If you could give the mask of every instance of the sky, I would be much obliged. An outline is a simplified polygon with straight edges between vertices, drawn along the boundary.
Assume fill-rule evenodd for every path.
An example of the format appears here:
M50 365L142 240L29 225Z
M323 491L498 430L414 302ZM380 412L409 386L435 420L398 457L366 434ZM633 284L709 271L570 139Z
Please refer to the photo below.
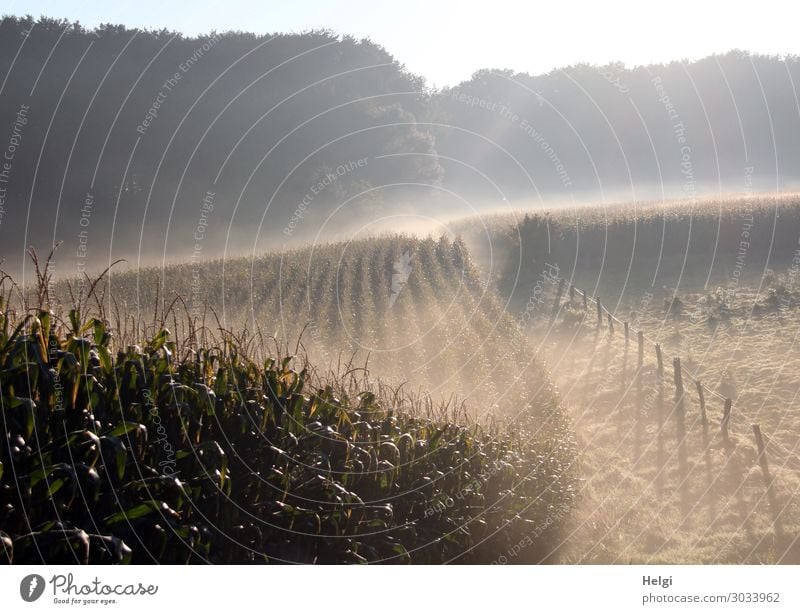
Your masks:
M537 74L581 62L603 64L618 60L630 66L681 59L694 59L735 49L779 55L800 53L800 37L796 36L800 5L796 0L763 0L752 2L705 0L500 1L370 0L335 1L315 0L229 0L208 2L176 0L98 1L4 0L0 8L2 14L62 17L90 26L111 22L133 27L176 30L191 35L224 30L244 30L258 33L295 32L324 27L361 38L368 37L385 48L411 71L425 77L429 85L443 87L465 81L480 68L506 68Z

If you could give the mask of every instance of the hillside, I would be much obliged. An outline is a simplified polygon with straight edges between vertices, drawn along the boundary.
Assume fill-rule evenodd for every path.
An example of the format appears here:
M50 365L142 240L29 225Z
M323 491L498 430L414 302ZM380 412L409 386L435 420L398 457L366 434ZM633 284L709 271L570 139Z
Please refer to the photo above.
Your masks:
M508 297L511 313L525 314L525 332L549 369L578 434L585 470L582 506L565 544L565 560L586 563L789 563L799 561L797 492L800 485L798 445L796 355L800 293L797 252L800 211L797 196L773 197L743 195L737 198L622 204L601 208L565 207L510 216L465 219L456 224L500 296ZM764 438L765 456L760 456L752 425L757 425ZM766 457L774 501L766 488L761 459ZM565 285L547 283L548 273L556 267ZM683 394L679 394L674 358L678 358ZM732 413L724 419L726 402ZM640 355L638 333L643 335Z
M368 388L385 408L438 424L477 425L497 433L523 432L527 444L569 461L556 472L568 481L578 473L587 481L572 492L580 503L576 511L547 518L554 531L525 559L582 562L786 562L795 560L797 439L790 411L796 393L786 352L792 352L791 311L800 303L795 273L757 275L767 265L784 270L794 250L792 231L798 210L794 198L730 201L570 210L520 216L518 227L499 216L485 225L474 219L453 224L471 242L489 236L492 271L483 257L476 264L462 240L385 236L223 261L197 262L109 274L89 300L86 283L60 281L52 288L65 308L71 291L85 311L95 309L108 321L121 348L152 338L166 325L173 331L177 357L230 340L258 362L294 353L307 357L321 381L339 382L345 372L354 399ZM775 534L748 422L763 425L785 519L781 535ZM681 357L687 373L685 434L676 433L676 409L670 388L671 356ZM719 396L730 398L735 412L728 440L723 440L717 426L722 407ZM605 320L595 329L594 295L602 291L603 309L619 318L613 332ZM707 423L694 408L694 378L703 379L707 392ZM584 309L580 293L567 296L568 282L586 288L579 280L595 282ZM639 329L648 335L642 366L637 365L635 336ZM657 374L652 344L663 347L666 374ZM743 226L749 234L746 258L738 255ZM632 342L624 342L621 320L631 323ZM721 283L716 289L701 291L704 278ZM775 349L776 334L790 343L784 351ZM697 238L716 232L716 247ZM565 292L555 310L556 290L563 281ZM556 389L544 369L544 359L552 370ZM525 303L519 289L531 288ZM653 286L653 271L664 285ZM749 284L761 278L760 292ZM517 276L517 291L507 292Z
M691 201L652 201L589 207L568 206L471 216L453 221L448 227L469 245L474 264L547 368L576 430L582 463L581 504L561 546L561 560L578 563L789 563L799 561L797 492L800 485L796 365L800 281L798 277L798 234L800 211L797 196L744 195ZM767 496L752 425L760 426L777 501L773 506ZM685 391L683 411L676 403L672 358L680 358ZM732 407L726 440L721 429L726 398ZM703 420L697 383L702 383L706 416ZM640 364L637 344L639 330L644 334ZM659 374L656 345L661 347L663 370ZM773 523L777 506L780 530ZM597 321L597 298L602 317Z

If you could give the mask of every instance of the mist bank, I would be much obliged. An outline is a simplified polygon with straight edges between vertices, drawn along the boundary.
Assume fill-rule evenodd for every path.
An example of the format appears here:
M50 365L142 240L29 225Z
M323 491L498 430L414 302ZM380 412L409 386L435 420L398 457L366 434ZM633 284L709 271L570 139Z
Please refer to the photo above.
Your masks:
M799 61L734 52L697 61L634 68L580 65L538 76L486 69L454 88L432 90L380 45L327 31L286 34L214 33L194 38L167 31L141 31L110 24L91 30L61 20L5 17L0 24L0 257L6 270L20 271L28 245L45 250L59 240L58 273L67 276L100 270L119 257L147 265L289 249L301 245L396 231L442 234L456 217L496 211L627 200L701 197L708 194L789 191L798 186L800 114L795 91Z

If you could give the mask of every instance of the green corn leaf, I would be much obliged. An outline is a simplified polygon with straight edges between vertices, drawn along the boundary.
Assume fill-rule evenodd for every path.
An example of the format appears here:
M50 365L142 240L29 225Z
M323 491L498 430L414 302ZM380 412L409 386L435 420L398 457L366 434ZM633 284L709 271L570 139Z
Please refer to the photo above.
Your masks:
M50 497L54 496L63 486L65 484L65 480L63 478L59 478L48 483L48 493Z
M165 506L162 502L150 500L130 509L111 515L105 519L106 524L112 525L121 522L125 522L138 519L155 512L162 510Z
M125 435L133 431L137 430L140 426L138 423L125 421L116 427L108 433L109 436L118 437Z

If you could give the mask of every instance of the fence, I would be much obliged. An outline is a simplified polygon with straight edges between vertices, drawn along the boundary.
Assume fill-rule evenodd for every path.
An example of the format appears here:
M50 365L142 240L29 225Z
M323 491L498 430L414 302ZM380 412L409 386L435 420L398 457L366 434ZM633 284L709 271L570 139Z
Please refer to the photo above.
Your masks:
M732 400L707 386L693 373L684 366L679 357L672 357L675 417L678 446L677 455L680 475L685 477L689 474L686 444L686 416L687 394L684 382L692 382L697 394L697 401L706 449L709 441L708 399L713 398L722 402L719 430L723 445L727 448L733 446L730 437L731 422L734 411ZM595 303L597 327L601 328L605 319L610 336L615 334L615 323L623 330L625 345L629 344L632 336L636 336L638 348L638 373L642 372L647 342L653 347L656 361L656 372L659 383L659 421L663 416L664 355L661 345L646 336L642 330L634 330L628 321L622 321L604 307L599 297L590 297L585 290L569 285L569 304L576 304L576 294L581 296L580 303L585 313L584 320L589 317L590 303ZM780 509L774 480L769 467L765 438L758 423L751 426L757 452L757 461L761 470L776 536L781 536L783 531L780 516ZM561 277L550 320L552 326L561 308L566 280ZM774 447L783 454L786 466L800 470L800 462L792 458L795 454L781 447L776 442ZM642 399L641 379L637 378L637 399ZM686 486L688 481L683 478L682 487Z

